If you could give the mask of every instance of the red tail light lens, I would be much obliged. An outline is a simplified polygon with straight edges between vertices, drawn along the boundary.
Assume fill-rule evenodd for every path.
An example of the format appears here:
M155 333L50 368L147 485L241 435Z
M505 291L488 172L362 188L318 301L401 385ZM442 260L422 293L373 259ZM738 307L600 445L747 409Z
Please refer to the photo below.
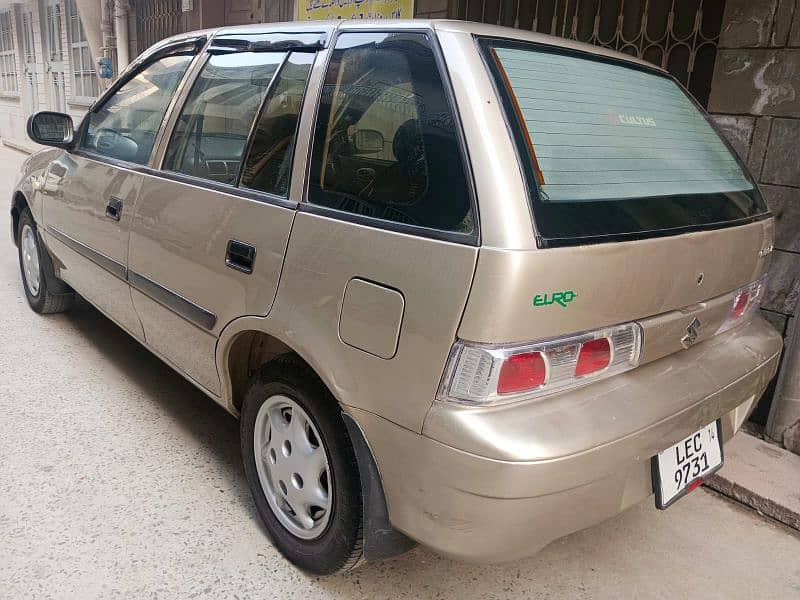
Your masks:
M726 318L720 326L717 333L721 333L730 329L740 323L748 322L750 317L757 311L760 306L766 291L768 278L765 274L761 279L741 288L734 293L731 307Z
M738 319L744 313L747 308L749 300L749 291L746 289L739 292L734 301L734 304L731 310L730 317L734 319Z
M599 338L583 343L580 350L575 370L575 376L583 376L600 371L608 367L611 362L611 350L610 343L608 338Z
M503 362L500 372L497 385L497 393L502 394L517 392L523 390L529 390L537 388L545 383L546 375L546 367L544 359L540 352L530 352L511 356Z
M641 350L642 334L640 326L634 322L597 330L538 341L505 345L458 341L453 345L437 396L438 400L474 405L497 404L536 398L586 384L630 370L638 365Z

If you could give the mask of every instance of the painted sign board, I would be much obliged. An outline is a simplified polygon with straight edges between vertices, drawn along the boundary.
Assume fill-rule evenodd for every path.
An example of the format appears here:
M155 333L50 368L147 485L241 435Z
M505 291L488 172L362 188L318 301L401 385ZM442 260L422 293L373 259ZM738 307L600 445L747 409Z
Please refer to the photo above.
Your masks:
M327 20L350 19L413 18L414 11L414 0L297 0L298 20Z

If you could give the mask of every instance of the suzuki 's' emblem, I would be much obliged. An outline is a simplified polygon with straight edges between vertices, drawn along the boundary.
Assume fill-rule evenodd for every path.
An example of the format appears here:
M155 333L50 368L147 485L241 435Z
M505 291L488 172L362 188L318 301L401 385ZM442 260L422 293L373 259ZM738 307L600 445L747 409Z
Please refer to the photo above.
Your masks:
M697 339L701 325L700 321L696 316L689 324L686 329L686 334L681 339L681 343L683 348L687 349L695 343Z

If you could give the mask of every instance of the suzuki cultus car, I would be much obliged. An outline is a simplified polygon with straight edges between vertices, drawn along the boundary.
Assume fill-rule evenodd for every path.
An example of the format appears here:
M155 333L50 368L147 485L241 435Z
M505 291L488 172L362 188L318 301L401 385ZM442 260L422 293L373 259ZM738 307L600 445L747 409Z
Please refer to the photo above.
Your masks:
M13 229L27 300L39 314L64 311L78 293L241 421L241 453L254 501L275 546L292 562L311 573L328 574L403 552L417 541L447 556L470 561L503 561L530 555L558 537L600 522L647 498L665 509L722 465L724 443L740 428L776 370L782 340L758 314L773 241L773 221L750 175L704 112L669 74L643 61L605 49L517 30L444 20L253 25L179 35L148 49L112 84L77 126L63 113L38 113L29 120L30 137L50 147L28 158L12 200Z

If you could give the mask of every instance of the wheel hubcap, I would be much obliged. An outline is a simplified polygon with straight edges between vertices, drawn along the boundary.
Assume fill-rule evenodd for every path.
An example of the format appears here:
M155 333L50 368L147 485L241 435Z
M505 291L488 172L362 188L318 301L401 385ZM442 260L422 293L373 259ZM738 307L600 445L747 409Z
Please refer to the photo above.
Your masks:
M28 290L32 296L37 296L40 288L40 270L38 248L36 244L35 235L31 227L26 223L22 230L20 245L20 249L22 257L23 276Z
M309 415L295 402L287 396L277 395L267 399L257 412L254 434L254 447L257 470L261 486L273 512L283 526L296 536L303 539L315 539L323 533L329 521L332 506L331 493L331 477L328 457L318 432Z

